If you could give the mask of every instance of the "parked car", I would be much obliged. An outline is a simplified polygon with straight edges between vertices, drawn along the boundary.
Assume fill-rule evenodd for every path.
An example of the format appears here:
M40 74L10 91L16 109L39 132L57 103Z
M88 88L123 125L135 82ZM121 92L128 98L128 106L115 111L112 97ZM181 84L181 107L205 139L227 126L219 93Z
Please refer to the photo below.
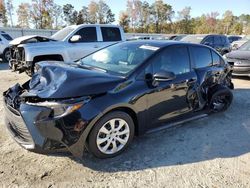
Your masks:
M228 36L228 39L230 43L234 43L232 42L240 40L243 38L240 36L235 35L232 35Z
M12 39L13 41L12 37L3 31L0 31L0 56L2 57L2 61L4 62L8 62L10 60L10 56L9 43Z
M225 35L221 35L207 34L204 34L200 35L188 35L185 37L181 39L181 41L202 44L209 46L215 49L222 55L223 55L230 52L231 51L231 47L230 43L228 39Z
M206 46L191 43L158 41L145 41L141 40L119 43L93 53L71 64L65 64L58 62L44 62L38 64L38 70L29 81L21 85L17 84L4 92L4 106L6 114L6 125L16 141L28 150L39 152L47 152L67 149L76 156L81 156L85 145L91 153L100 158L114 157L122 152L131 142L134 136L161 129L168 128L181 123L203 117L211 113L224 111L230 106L233 96L229 88L233 88L231 81L231 68L215 50Z
M185 34L179 34L177 35L170 40L173 40L179 41L188 35Z
M233 50L237 50L239 48L248 41L250 40L250 36L244 36L241 40L235 41L232 43L232 48Z
M233 70L232 74L238 76L246 76L250 77L250 41L249 41L244 44L237 50L233 51L229 53L224 56L228 63L232 65L233 66Z
M140 40L153 40L153 37L151 36L145 35L147 36L135 36L127 38L127 41Z
M12 45L11 50L11 54L10 67L15 71L24 72L25 70L28 75L32 75L34 71L35 64L40 61L49 60L61 61L68 62L74 61L79 59L86 55L98 50L99 49L110 45L120 41L125 41L125 38L123 30L120 26L110 25L94 24L75 25L67 27L61 30L54 34L51 38L38 36L26 36L14 39L10 44Z
M174 40L178 41L182 39L182 38L186 36L186 34L166 34L162 36L155 39L162 40Z

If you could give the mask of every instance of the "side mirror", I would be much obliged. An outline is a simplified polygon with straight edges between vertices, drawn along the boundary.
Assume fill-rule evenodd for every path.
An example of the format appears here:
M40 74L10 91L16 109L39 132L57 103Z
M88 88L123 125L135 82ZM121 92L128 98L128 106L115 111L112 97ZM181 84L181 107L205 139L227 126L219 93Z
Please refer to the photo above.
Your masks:
M81 36L79 35L75 35L70 38L70 42L78 42L81 38Z
M165 71L161 71L156 73L153 75L154 80L157 81L161 82L168 81L172 80L176 78L176 76L173 72Z

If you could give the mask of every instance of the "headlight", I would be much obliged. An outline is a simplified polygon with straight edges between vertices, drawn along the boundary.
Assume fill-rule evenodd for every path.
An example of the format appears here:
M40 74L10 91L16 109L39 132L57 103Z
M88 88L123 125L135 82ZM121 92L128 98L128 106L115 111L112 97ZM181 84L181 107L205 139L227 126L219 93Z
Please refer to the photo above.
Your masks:
M223 55L223 56L224 61L225 60L227 59L226 54Z
M83 103L77 103L79 104L70 105L66 105L66 104L59 106L52 106L51 109L53 109L51 116L54 118L60 118L72 113L75 111L76 111L82 107L83 105Z
M39 106L49 108L53 111L52 112L50 115L51 117L56 118L60 118L72 113L76 111L82 107L87 101L85 100L80 102L74 103L69 103L52 102L48 101L44 102L32 103L28 103L28 104L36 106Z

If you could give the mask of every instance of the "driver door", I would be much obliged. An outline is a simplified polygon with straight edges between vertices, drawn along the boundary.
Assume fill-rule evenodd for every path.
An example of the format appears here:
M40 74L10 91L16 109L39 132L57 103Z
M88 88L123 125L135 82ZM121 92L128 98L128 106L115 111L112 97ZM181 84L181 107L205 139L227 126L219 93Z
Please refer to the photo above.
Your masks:
M99 46L98 45L98 40L96 27L84 27L77 31L74 35L80 35L80 40L75 42L68 41L69 43L70 48L66 49L71 53L69 53L70 59L75 60L79 59L93 52L98 50Z
M158 81L158 86L150 89L147 96L148 114L148 122L150 122L150 128L155 128L153 127L163 125L167 122L170 122L182 115L190 112L190 110L186 98L186 96L189 84L196 81L196 76L195 72L190 70L190 64L189 53L187 47L182 45L180 46L171 46L166 49L156 56L152 61L148 69L149 73L153 75L158 72L162 71L169 71L175 73L176 77L175 79L167 81Z

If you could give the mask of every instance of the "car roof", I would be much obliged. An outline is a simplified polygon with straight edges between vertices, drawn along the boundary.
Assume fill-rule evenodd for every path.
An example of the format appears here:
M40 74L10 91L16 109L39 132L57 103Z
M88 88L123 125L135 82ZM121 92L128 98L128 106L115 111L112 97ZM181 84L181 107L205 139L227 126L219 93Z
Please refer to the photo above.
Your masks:
M201 44L197 44L188 42L180 41L164 40L137 40L135 41L127 41L124 43L131 43L141 45L139 44L144 45L148 45L156 47L162 48L173 45L177 45L177 44L181 45L181 44L185 45L194 46L194 45L196 46L200 46L204 47L204 46L209 48L210 47Z

